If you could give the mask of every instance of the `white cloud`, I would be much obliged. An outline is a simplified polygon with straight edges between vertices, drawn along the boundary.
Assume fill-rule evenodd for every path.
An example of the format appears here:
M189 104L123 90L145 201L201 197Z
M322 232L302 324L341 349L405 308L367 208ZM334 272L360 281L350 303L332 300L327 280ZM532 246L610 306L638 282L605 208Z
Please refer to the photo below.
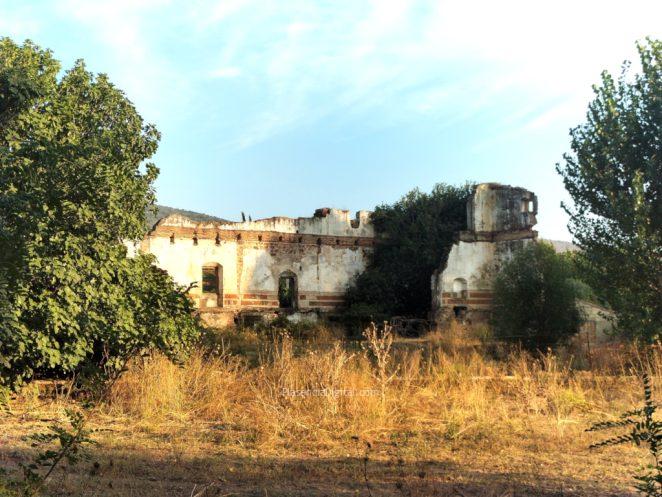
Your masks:
M455 120L467 119L491 107L505 96L519 95L523 106L531 99L557 99L560 107L532 117L529 127L541 127L556 119L564 119L573 114L572 106L590 98L590 85L598 80L600 71L606 67L616 71L623 58L636 58L634 42L649 34L660 34L658 19L662 16L662 8L654 1L635 0L627 6L598 0L583 2L564 0L546 3L512 0L498 2L478 1L456 1L426 2L379 0L372 2L340 2L312 4L286 3L241 2L242 16L234 16L231 22L221 22L229 39L242 40L231 52L225 51L221 67L240 67L243 74L250 75L267 95L266 106L245 129L252 138L285 131L302 119L322 118L330 113L353 115L378 108L386 121L415 118L418 113L434 114Z
M223 21L240 11L251 4L251 0L194 0L188 4L188 10L187 14L193 24L194 29L204 29ZM255 2L252 7L256 7Z
M247 148L294 129L303 129L328 118L336 128L352 129L355 118L365 128L434 121L439 129L454 127L471 120L487 120L496 131L474 139L466 153L491 147L578 123L603 68L616 72L624 58L636 59L635 41L647 36L662 37L662 4L657 0L563 0L536 2L529 0L284 0L60 0L56 3L0 0L0 31L17 39L35 36L50 27L66 48L68 40L57 29L71 29L82 50L91 47L87 60L93 70L106 71L150 121L196 119L200 134L213 133L215 144L235 149ZM223 84L233 77L238 84Z
M21 42L27 38L33 38L39 33L41 26L33 12L33 9L26 5L18 4L9 0L4 1L0 0L0 36L9 36L17 42Z
M149 22L153 19L156 13L165 9L171 4L170 0L99 0L92 2L85 0L66 0L58 4L60 16L72 18L89 30L92 39L104 46L112 61L108 68L103 68L104 72L109 72L112 81L125 91L129 98L137 104L141 113L144 112L149 120L158 120L164 109L163 102L168 99L172 100L174 95L185 94L182 90L187 84L158 47L159 40L149 36L154 33L148 29Z
M526 122L504 120L506 125L540 129L553 122L574 116L574 106L590 98L590 87L604 67L616 70L623 58L635 58L634 41L648 35L661 35L662 4L652 0L633 0L627 5L610 0L535 2L527 0L441 0L339 0L331 2L246 0L192 0L186 3L167 0L63 0L56 5L60 16L86 27L91 38L105 47L111 57L110 76L153 119L158 119L172 101L184 105L206 79L242 78L243 91L261 100L245 112L233 128L239 136L231 141L248 146L297 126L334 115L347 119L377 111L384 125L431 115L447 123L458 123L494 108L505 99L514 99L513 114L526 113ZM0 29L24 33L38 29L25 10L12 9L13 16L0 15ZM187 47L175 56L169 53L164 40ZM188 50L193 63L183 70L181 54ZM555 101L556 108L542 108L531 103ZM218 100L236 97L219 95Z
M241 74L241 70L236 67L221 67L210 72L210 75L215 78L235 78Z

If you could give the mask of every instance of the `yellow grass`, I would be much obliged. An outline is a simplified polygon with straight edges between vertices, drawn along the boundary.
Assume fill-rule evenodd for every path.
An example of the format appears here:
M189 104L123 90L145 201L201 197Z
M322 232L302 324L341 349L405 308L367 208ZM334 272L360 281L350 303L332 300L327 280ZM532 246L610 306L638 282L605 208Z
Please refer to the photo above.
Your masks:
M177 366L161 356L135 362L111 389L108 401L90 414L90 425L100 430L95 436L102 444L92 452L102 468L96 476L87 475L88 467L68 469L52 483L51 491L66 495L196 495L277 495L455 495L534 495L622 495L630 491L631 473L647 460L643 451L625 447L594 452L586 448L595 439L583 431L595 420L611 418L641 402L641 387L629 366L646 367L659 379L659 354L644 358L610 351L610 370L575 371L553 354L538 358L514 352L503 360L490 359L472 337L453 338L443 335L388 344L376 333L359 348L342 343L316 343L302 350L286 334L258 347L254 364L239 354L195 352L184 365ZM2 443L15 445L17 451L1 453L7 465L30 454L19 436L44 426L44 418L57 418L71 401L62 398L46 402L28 391L12 404L13 412L1 418L7 430Z

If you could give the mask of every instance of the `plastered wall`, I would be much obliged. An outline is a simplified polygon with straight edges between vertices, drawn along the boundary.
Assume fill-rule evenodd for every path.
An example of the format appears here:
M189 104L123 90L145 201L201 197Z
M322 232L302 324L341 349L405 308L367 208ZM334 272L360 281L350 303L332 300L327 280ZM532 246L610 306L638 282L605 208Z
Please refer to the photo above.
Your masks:
M278 308L278 288L280 276L286 273L295 275L297 291L296 307L302 309L310 308L331 309L341 304L346 290L357 275L364 271L373 245L373 229L369 222L369 212L359 212L353 219L346 210L321 209L311 218L275 218L237 223L197 223L178 215L171 216L160 221L141 244L141 250L153 254L159 266L167 270L180 286L201 281L203 267L217 265L219 277L219 295L203 294L200 285L191 290L190 295L197 300L201 309L226 308Z

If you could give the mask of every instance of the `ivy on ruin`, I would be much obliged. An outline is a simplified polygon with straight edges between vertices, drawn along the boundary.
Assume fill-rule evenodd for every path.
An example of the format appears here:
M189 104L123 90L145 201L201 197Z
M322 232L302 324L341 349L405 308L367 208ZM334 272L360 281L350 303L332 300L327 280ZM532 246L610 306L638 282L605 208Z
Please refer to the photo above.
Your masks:
M377 207L372 215L372 221L375 229L376 245L367 268L347 291L346 298L347 305L346 318L381 320L396 315L416 317L426 317L431 305L431 278L434 271L445 265L457 233L467 228L466 203L473 189L473 183L457 186L440 183L435 185L429 194L415 188L393 204L383 204Z

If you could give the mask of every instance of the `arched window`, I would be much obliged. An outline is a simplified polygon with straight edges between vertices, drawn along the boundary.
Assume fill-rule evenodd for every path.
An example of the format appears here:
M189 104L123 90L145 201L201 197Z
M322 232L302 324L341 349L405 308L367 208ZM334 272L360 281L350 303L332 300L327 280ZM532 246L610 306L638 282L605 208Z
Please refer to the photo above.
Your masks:
M287 309L293 309L297 307L298 296L297 291L297 279L295 274L290 271L284 271L279 277L278 293L279 307Z
M223 278L222 265L215 263L204 264L202 268L202 289L203 297L211 297L216 296L217 306L222 306L223 302L223 290L222 286Z
M453 282L453 294L454 298L458 298L467 299L467 281L463 278L456 278Z

